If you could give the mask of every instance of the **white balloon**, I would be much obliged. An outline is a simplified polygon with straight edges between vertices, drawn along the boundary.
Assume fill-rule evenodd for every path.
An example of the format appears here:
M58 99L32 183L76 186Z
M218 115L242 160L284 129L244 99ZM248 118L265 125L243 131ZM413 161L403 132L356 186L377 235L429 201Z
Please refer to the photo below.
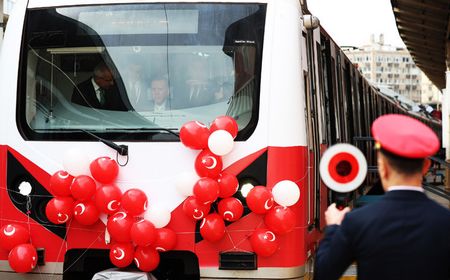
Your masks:
M156 228L162 228L164 227L170 222L171 218L171 212L165 207L161 205L152 205L147 211L144 215L144 218L148 220L153 223Z
M273 187L272 192L274 199L275 202L282 206L283 206L287 207L296 204L300 197L300 190L296 183L292 181L288 180L284 180L279 182Z
M195 184L200 178L195 172L191 172L187 171L181 173L177 176L175 184L176 186L177 191L181 194L187 197L193 195L193 187Z
M63 166L66 171L73 176L86 175L91 175L90 172L89 168L90 164L91 163L89 157L84 153L86 152L80 149L73 148L68 150L65 154L63 158Z
M234 144L234 141L232 136L228 131L224 130L217 130L213 132L209 135L208 142L208 146L210 150L210 151L216 155L221 156L225 155L231 152L233 148Z

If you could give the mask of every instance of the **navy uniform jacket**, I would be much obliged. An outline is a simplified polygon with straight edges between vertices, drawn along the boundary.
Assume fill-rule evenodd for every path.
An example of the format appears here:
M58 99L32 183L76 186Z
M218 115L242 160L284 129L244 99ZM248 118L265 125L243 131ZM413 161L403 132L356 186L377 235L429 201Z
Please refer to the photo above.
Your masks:
M316 256L315 267L315 280L322 280L338 279L352 262L356 260L358 280L377 279L388 280L392 279L401 280L427 279L432 280L450 280L450 211L444 208L428 198L422 192L405 190L388 191L379 201L347 213L340 226L335 225L327 227L325 235L319 246Z

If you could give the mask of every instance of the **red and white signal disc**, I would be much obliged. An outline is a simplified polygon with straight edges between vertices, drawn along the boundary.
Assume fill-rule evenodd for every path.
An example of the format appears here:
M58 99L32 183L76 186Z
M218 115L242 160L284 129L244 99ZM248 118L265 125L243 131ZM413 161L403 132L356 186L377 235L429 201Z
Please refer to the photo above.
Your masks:
M360 186L366 177L367 169L367 163L365 158L361 151L353 145L343 143L341 144L337 144L330 147L326 150L321 159L319 172L323 181L331 190L342 193L353 191Z

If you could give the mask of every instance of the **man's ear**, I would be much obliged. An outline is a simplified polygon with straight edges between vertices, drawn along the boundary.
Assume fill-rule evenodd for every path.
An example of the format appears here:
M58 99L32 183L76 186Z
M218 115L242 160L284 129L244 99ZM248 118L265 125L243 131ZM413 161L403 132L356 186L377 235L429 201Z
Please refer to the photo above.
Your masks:
M424 161L424 163L422 169L422 175L425 175L428 171L429 167L430 169L431 164L431 160L427 158Z
M377 157L378 171L381 179L386 179L388 175L389 170L387 167L386 159L382 156L380 152L378 152Z

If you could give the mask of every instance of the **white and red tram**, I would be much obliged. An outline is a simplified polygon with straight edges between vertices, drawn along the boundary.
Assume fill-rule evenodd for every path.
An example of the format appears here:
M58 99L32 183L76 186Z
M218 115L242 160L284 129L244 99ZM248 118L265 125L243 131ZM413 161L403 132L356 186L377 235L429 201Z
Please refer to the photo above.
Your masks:
M318 161L324 148L338 142L352 142L352 136L367 136L371 121L378 115L389 112L402 112L401 108L381 95L365 81L325 31L304 26L303 21L307 9L298 0L230 1L59 0L31 0L17 2L8 24L1 54L0 83L2 87L0 134L0 227L14 222L30 230L32 245L38 248L38 264L31 273L64 275L64 279L89 276L110 266L105 220L88 227L73 221L58 225L49 222L45 213L46 204L54 195L49 186L50 176L63 168L67 153L81 161L107 156L121 163L116 184L123 191L137 187L147 194L150 209L163 208L171 213L169 228L175 231L177 240L175 249L161 254L161 262L155 274L163 279L302 279L308 275L314 250L324 225L323 212L332 197L318 177ZM221 114L236 118L239 130L232 152L223 157L225 171L239 179L239 190L234 196L244 203L244 217L226 226L226 237L216 243L204 240L199 233L199 224L183 214L182 205L185 198L175 189L177 175L193 171L197 152L184 147L177 134L184 123L194 120L208 124ZM249 242L252 232L264 224L264 217L247 210L245 198L248 190L259 185L271 188L283 179L295 182L300 191L300 200L290 208L297 214L294 231L280 237L278 250L271 257L256 257ZM115 94L120 97L121 107L103 109L71 102L78 83L90 79L95 65L105 63L113 71ZM164 112L154 112L144 104L152 102L151 79L165 77L170 93ZM7 251L0 252L0 271L11 272ZM127 148L127 154L99 142L97 137ZM32 187L29 195L20 194L23 185ZM373 162L369 147L364 144L362 148ZM138 81L141 88L137 91L132 84ZM190 102L194 90L198 100Z

